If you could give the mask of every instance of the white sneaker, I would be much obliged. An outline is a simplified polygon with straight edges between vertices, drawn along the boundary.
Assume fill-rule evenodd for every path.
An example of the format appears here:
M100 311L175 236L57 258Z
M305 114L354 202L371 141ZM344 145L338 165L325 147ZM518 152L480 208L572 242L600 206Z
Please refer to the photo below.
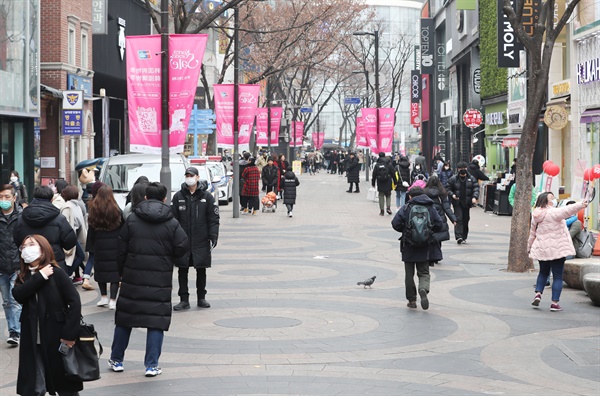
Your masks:
M108 297L101 297L100 301L97 304L98 307L104 307L108 305L109 304L109 300Z
M110 300L108 306L110 311L111 310L115 310L116 308L116 300Z
M292 211L291 210L288 214L288 217L290 217L290 219L293 215Z

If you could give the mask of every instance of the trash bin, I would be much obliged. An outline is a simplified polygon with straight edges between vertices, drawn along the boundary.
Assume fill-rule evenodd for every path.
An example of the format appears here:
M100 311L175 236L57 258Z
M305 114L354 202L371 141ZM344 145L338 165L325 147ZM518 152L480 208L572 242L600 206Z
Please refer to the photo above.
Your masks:
M498 215L512 215L512 207L508 201L509 189L505 190L496 190L494 197L494 213Z

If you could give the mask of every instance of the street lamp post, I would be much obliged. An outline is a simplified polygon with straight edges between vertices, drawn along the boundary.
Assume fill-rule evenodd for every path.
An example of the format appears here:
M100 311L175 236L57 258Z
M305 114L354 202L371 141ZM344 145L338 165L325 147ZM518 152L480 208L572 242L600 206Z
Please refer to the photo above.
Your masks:
M169 46L168 42L169 34L168 0L161 0L161 50L162 54L161 61L161 115L162 119L161 124L161 159L160 182L167 187L168 191L171 191L171 173L169 161L169 83Z
M375 52L374 57L375 57L374 61L375 87L374 86L375 93L376 109L377 107L376 116L376 136L377 148L379 149L380 144L379 131L379 114L378 110L381 106L381 102L379 86L379 33L377 29L373 32L366 32L364 31L354 32L353 35L358 36L363 36L368 35L374 37L374 47ZM370 159L369 151L367 148L366 163L366 181L369 181ZM368 97L368 73L365 69L365 73L367 77L367 99Z
M238 100L239 90L239 31L240 24L239 19L239 10L237 5L234 9L234 31L233 35L234 47L234 83L233 106L233 133L234 145L232 157L233 157L233 202L233 218L239 218L240 214L240 188L239 149L239 123L238 119L239 115L239 104Z

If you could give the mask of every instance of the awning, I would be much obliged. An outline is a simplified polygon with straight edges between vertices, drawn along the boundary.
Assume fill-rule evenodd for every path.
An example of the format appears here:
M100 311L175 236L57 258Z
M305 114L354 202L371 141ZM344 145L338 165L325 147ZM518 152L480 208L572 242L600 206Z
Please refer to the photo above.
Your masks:
M63 98L63 94L61 90L56 89L45 85L44 84L40 84L40 89L43 94L45 92L51 94L53 97L62 99Z
M581 115L580 123L589 123L600 122L600 108L592 108L594 109L589 109L584 111Z
M554 105L558 105L565 106L565 107L570 106L571 99L569 94L566 96L558 97L548 101L546 104L547 107Z
M513 148L518 146L519 140L521 136L520 134L512 134L505 136L502 140L502 147Z

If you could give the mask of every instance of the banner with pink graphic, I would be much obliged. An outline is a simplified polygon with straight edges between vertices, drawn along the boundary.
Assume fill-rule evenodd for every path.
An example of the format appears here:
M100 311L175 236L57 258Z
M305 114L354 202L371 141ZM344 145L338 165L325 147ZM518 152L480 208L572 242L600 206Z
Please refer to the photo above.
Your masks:
M356 136L355 138L356 142L356 146L359 148L368 148L369 146L367 139L367 137L365 131L364 121L362 116L357 116L356 119Z
M130 143L130 151L156 154L161 154L161 132L162 128L161 101L161 35L150 35L148 36L134 36L126 37L127 83L129 113ZM170 60L169 75L169 109L170 119L169 128L171 153L182 152L201 66L208 35L201 35L171 35L169 53Z
M183 151L197 87L208 36L207 34L170 34L169 39L169 112L170 116L169 143L171 153L179 153Z
M323 132L313 132L312 135L312 139L313 145L316 150L320 150L321 149L323 145L324 137L325 133Z
M383 108L379 109L371 108L363 108L361 111L364 127L364 131L368 142L368 146L372 152L377 153L382 152L391 153L392 149L395 119L395 110L392 108ZM357 132L358 130L358 118L357 120ZM379 131L377 125L379 122Z
M394 131L395 119L395 109L391 108L379 108L379 133L378 152L384 152L390 154L392 151Z
M223 148L234 148L234 143L233 129L234 121L233 109L234 105L234 84L214 84L214 91L215 113L216 118L217 134L217 146ZM249 150L250 135L254 124L260 90L260 85L240 84L238 95L238 126L239 130L238 137L238 150Z
M304 126L304 122L298 121L294 121L291 123L290 140L290 147L302 147L303 145Z
M373 153L378 153L377 146L378 148L377 139L377 108L362 108L361 111L364 127L364 131L368 145L368 146Z
M279 135L279 131L281 123L282 109L281 107L270 107L271 117L271 131L270 142L268 141L269 137L267 136L268 124L269 122L267 108L258 108L256 118L256 144L259 146L278 146Z

